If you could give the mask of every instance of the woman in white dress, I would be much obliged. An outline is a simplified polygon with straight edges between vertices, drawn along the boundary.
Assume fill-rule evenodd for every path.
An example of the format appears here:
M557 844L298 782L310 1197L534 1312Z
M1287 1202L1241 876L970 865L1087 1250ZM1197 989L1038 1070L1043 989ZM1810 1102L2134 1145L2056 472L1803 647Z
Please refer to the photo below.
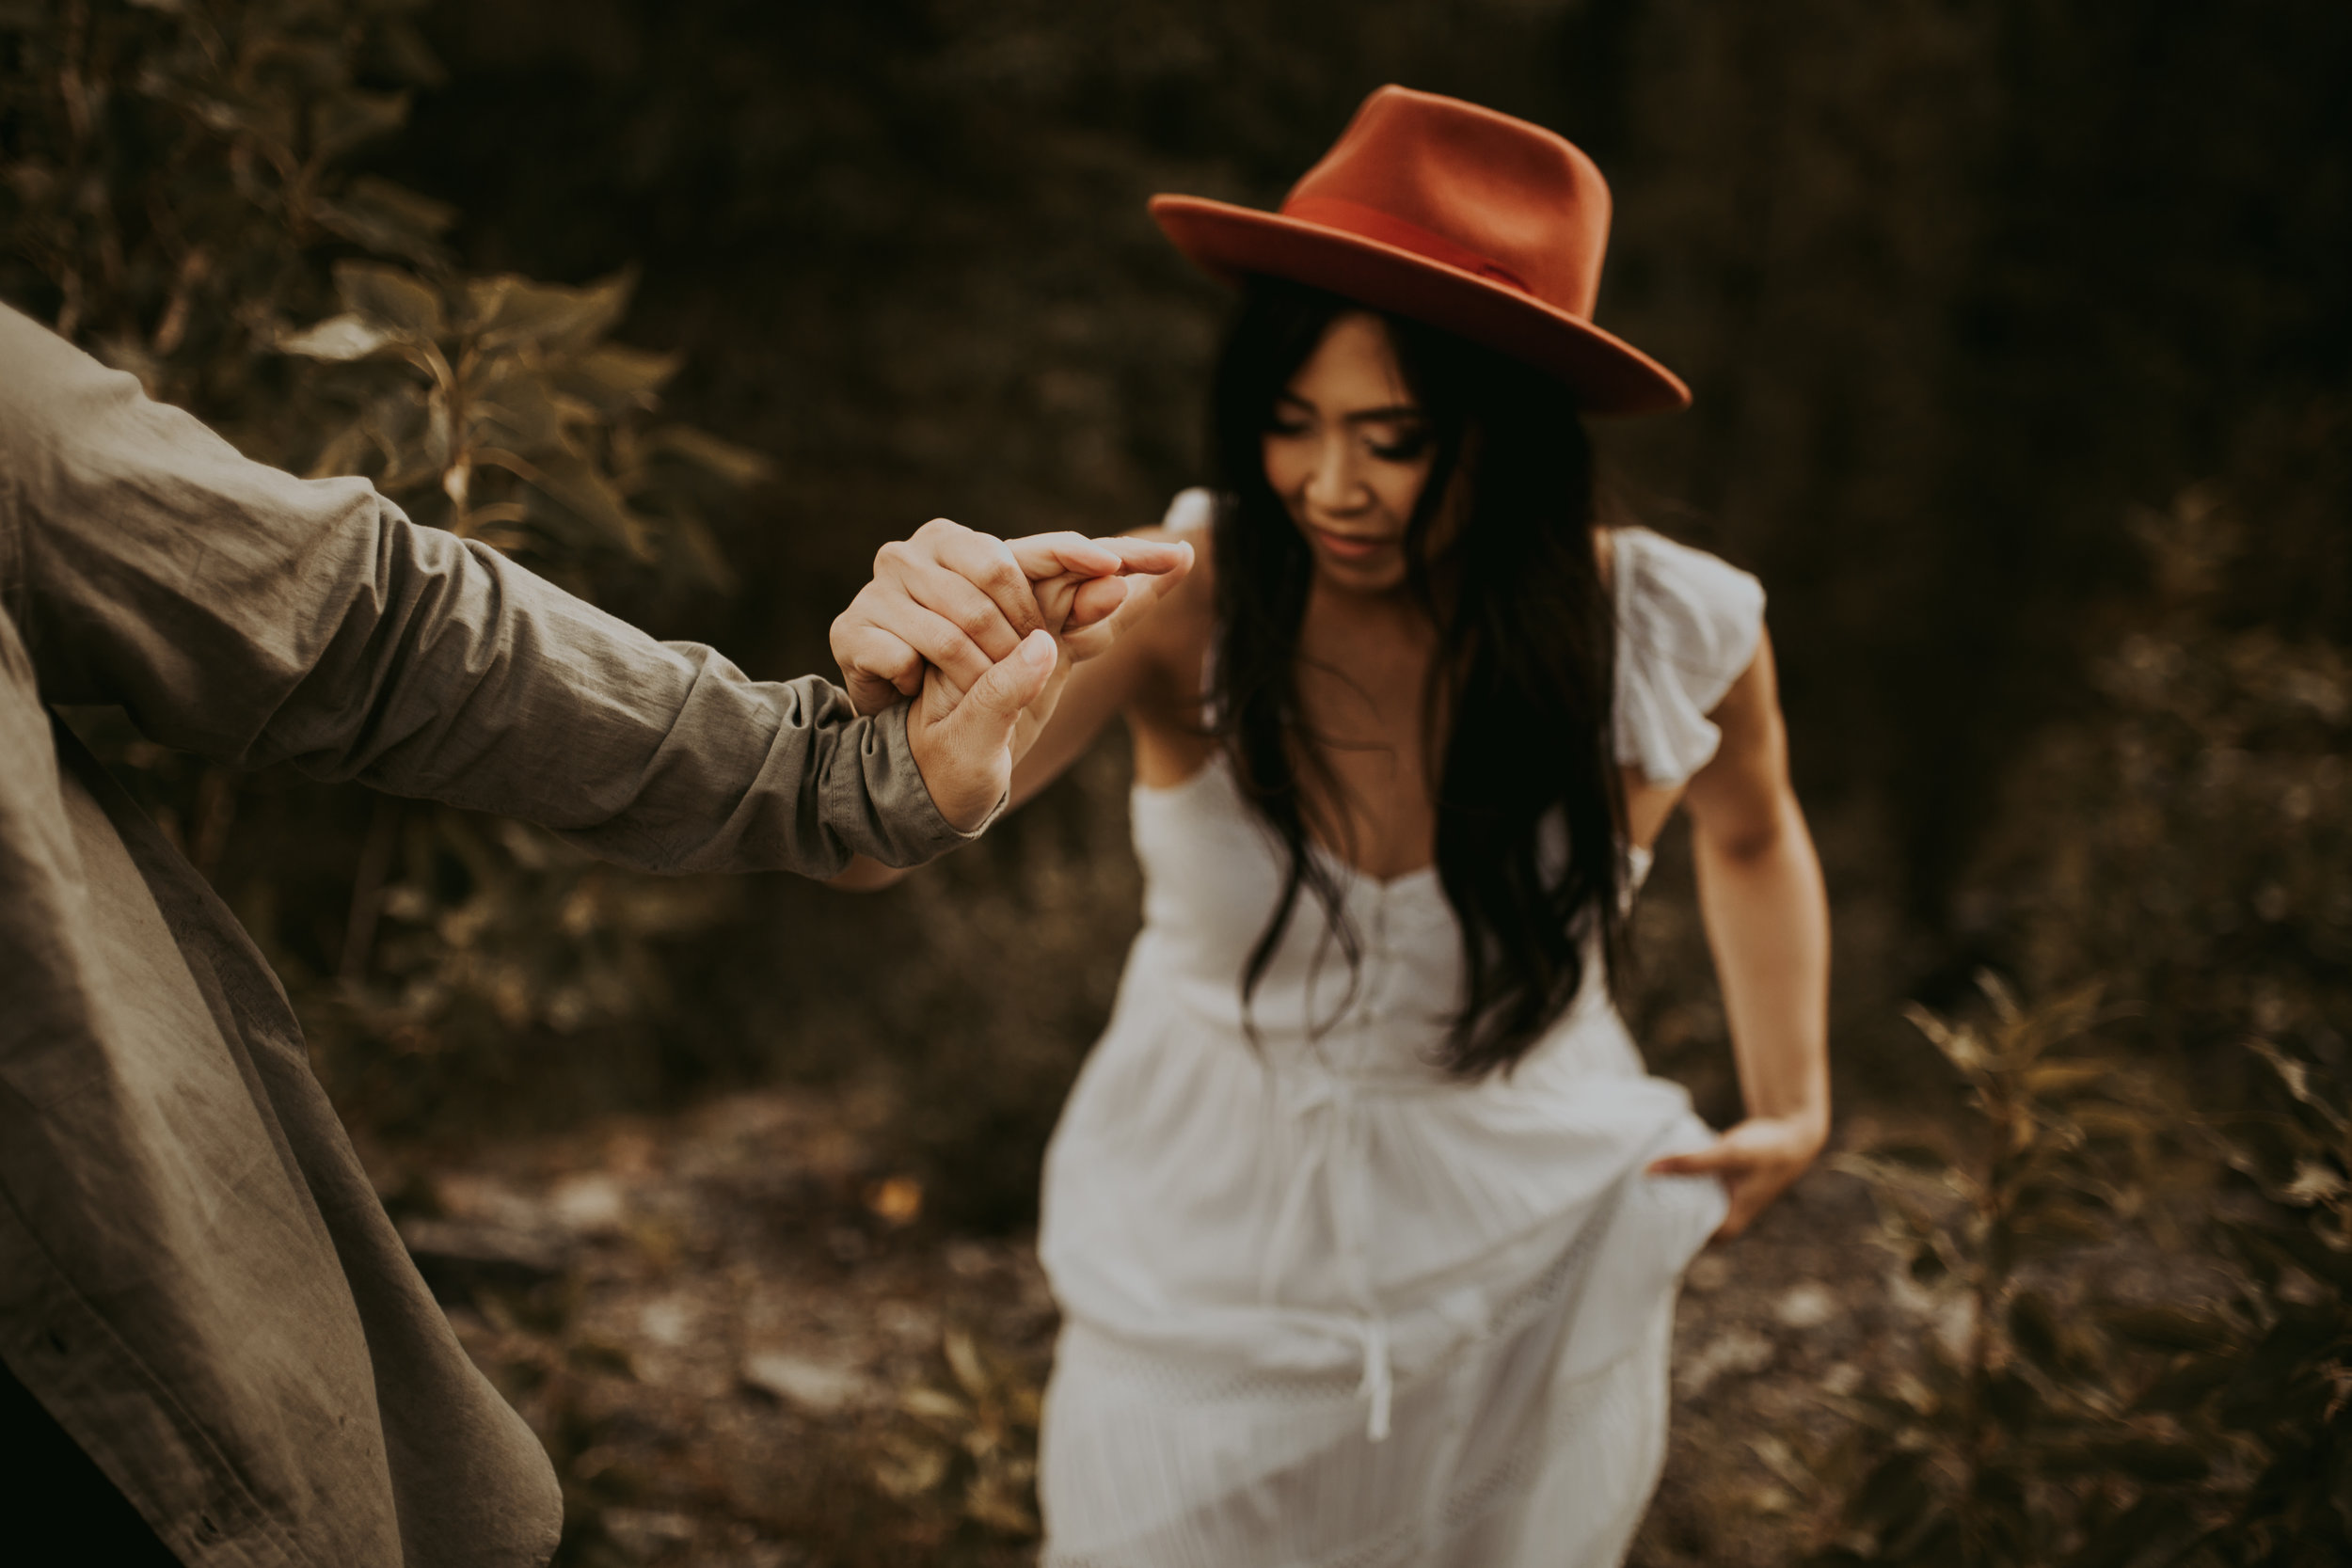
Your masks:
M1134 838L1148 879L1144 919L1111 1023L1082 1072L1048 1153L1040 1250L1065 1318L1042 1432L1043 1562L1059 1568L1613 1564L1624 1555L1662 1465L1673 1303L1683 1266L1710 1235L1735 1233L1807 1165L1826 1137L1826 912L1819 868L1788 782L1760 587L1742 572L1646 531L1597 526L1582 414L1678 408L1688 394L1662 367L1591 325L1609 198L1590 161L1549 132L1459 102L1384 87L1276 214L1162 197L1153 214L1187 255L1247 287L1214 388L1219 488L1179 496L1160 536L1196 545L1200 563L1152 619L1070 677L1013 782L1016 800L1039 789L1120 713L1135 743ZM1749 1117L1718 1137L1676 1085L1648 1076L1609 997L1629 904L1659 832L1678 806L1691 816L1704 916L1721 977Z

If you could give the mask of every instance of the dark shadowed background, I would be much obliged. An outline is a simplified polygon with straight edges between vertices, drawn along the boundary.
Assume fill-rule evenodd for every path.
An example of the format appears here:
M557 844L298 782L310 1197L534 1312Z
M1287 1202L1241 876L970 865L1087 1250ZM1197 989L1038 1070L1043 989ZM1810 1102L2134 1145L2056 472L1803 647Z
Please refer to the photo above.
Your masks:
M270 327L328 313L324 267L340 256L580 285L636 269L620 340L683 356L660 411L770 460L696 513L695 569L578 568L606 603L665 635L707 640L759 676L828 668L824 634L882 544L940 515L1000 534L1141 526L1200 473L1203 381L1227 299L1159 239L1143 201L1166 189L1272 205L1382 82L1458 94L1558 129L1596 156L1617 198L1598 318L1690 380L1692 411L1600 430L1614 505L1756 572L1767 584L1800 790L1822 847L1836 912L1836 1044L1843 1106L1881 1121L1957 1117L1959 1078L1901 1018L1905 1000L1963 1010L1987 968L2034 998L2096 980L2124 1005L2102 1027L2190 1099L2252 1095L2249 1033L2328 1069L2344 1065L2352 993L2352 9L2334 0L2109 4L2095 0L1389 0L790 3L503 0L327 8L398 21L397 48L369 32L351 82L415 94L342 168L449 204L436 249L319 217L244 349L199 374L167 322L190 269L150 206L120 220L134 261L64 266L72 169L97 166L133 88L72 119L49 71L155 21L78 1L0 5L10 49L7 293L290 463L319 450L251 415L255 394L313 386L266 354ZM882 895L854 898L786 879L682 888L601 878L515 831L271 776L232 782L117 736L113 750L279 960L346 1114L387 1148L468 1149L778 1088L857 1108L863 1203L942 1246L1028 1227L1043 1136L1112 996L1138 906L1118 735L975 849ZM1637 1035L1719 1120L1738 1102L1683 858L1671 842L1645 903Z
M1273 204L1371 87L1390 80L1465 96L1560 129L1601 162L1619 203L1600 318L1683 372L1698 394L1691 414L1603 431L1628 510L1758 572L1769 586L1802 792L1826 846L1840 911L1840 1039L1857 1074L1901 996L2012 958L1999 896L1959 897L2010 773L2040 726L2080 709L2097 638L2147 577L2129 522L2201 484L2246 521L2225 613L2295 633L2351 633L2352 19L2338 6L1575 3L631 6L502 2L426 13L450 71L383 166L463 211L454 244L470 264L571 281L642 265L630 336L687 354L672 405L775 459L780 473L725 523L739 592L670 617L662 631L708 638L758 673L823 668L826 623L863 579L874 546L938 514L995 532L1136 527L1200 474L1202 382L1226 300L1162 242L1142 206L1159 189ZM1104 1009L1135 911L1116 738L1089 767L964 863L872 901L774 883L689 957L696 1006L662 1022L668 1081L887 1055L893 1071L958 1084L941 1117L1001 1117L1008 1182L982 1176L993 1213L1025 1213L1030 1158L1068 1071Z

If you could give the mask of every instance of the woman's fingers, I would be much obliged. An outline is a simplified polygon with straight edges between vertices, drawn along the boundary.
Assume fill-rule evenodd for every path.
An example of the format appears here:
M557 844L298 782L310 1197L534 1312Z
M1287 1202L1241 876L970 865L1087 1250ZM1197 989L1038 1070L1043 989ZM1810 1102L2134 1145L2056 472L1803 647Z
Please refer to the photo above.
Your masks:
M1009 543L944 519L932 519L909 539L885 545L876 555L874 577L833 626L831 642L855 709L866 714L922 690L924 665L935 667L958 691L970 691L1039 629L1081 634L1068 644L1072 658L1091 657L1190 568L1190 546L1128 538L1093 540L1073 532L1040 534Z
M1193 562L1190 545L1124 537L1091 540L1074 533L1052 533L1013 540L1008 545L1029 575L1046 627L1060 636L1101 624L1131 601L1130 584L1152 584L1154 599L1183 578ZM1105 647L1116 633L1095 641ZM1098 647L1077 654L1082 658L1100 651Z
M1660 1158L1645 1167L1649 1174L1663 1176L1716 1176L1723 1183L1727 1199L1726 1215L1716 1235L1724 1240L1741 1233L1766 1207L1804 1173L1820 1150L1820 1133L1796 1122L1757 1117L1734 1126L1704 1148Z
M1119 555L1123 572L1155 576L1172 572L1180 578L1190 567L1193 558L1192 546L1181 541L1156 540L1131 536L1117 536L1093 542Z
M1114 575L1124 568L1125 553L1112 547L1110 542L1093 540L1072 531L1024 536L1007 542L1008 549L1031 582L1069 574L1089 578Z
M1150 574L1139 572L1120 578L1121 598L1100 619L1088 624L1073 616L1074 629L1066 626L1062 640L1073 661L1082 662L1100 655L1150 613L1153 608L1184 580L1193 564L1193 551L1188 544L1156 545L1157 549L1168 553L1152 558L1161 564ZM1121 540L1122 545L1154 543Z
M1650 1175L1694 1175L1718 1174L1744 1164L1747 1157L1731 1146L1727 1138L1720 1137L1703 1148L1658 1158L1645 1168Z
M1128 600L1131 583L1142 580L1114 576L1086 579L1076 582L1069 609L1062 621L1064 634L1083 629L1109 617Z

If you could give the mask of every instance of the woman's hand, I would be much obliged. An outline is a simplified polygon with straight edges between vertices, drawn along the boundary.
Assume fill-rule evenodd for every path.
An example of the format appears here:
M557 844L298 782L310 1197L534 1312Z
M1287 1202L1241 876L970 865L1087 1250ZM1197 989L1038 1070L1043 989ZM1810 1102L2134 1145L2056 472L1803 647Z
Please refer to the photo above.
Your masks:
M1714 1237L1721 1241L1741 1234L1761 1211L1808 1169L1826 1143L1826 1117L1754 1117L1732 1126L1706 1148L1656 1160L1646 1168L1651 1175L1716 1176L1723 1181L1728 1201L1726 1215Z

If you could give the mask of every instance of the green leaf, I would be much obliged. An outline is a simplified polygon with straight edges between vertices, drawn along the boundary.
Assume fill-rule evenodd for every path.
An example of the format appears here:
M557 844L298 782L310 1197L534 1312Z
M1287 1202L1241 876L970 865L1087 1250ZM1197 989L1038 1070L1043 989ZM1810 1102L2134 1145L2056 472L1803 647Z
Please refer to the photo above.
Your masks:
M649 448L666 451L738 486L750 486L773 478L775 471L772 462L762 454L736 445L689 425L662 425L648 433L644 440Z
M376 252L400 256L425 267L445 264L450 254L438 239L454 224L456 209L373 176L360 177L334 198L312 198L311 216L332 233Z
M544 377L509 359L503 363L480 390L473 407L485 425L499 437L492 442L535 459L549 451L565 450L567 426L575 416L553 396Z
M310 149L313 159L323 164L369 140L396 132L405 124L410 107L410 97L405 92L378 93L352 90L313 104L310 113Z
M2352 1131L2342 1110L2313 1085L2310 1068L2304 1063L2288 1056L2267 1041L2255 1038L2249 1045L2272 1067L2295 1099L2316 1112L2339 1133Z
M403 269L382 262L347 260L336 262L333 271L337 294L348 310L426 342L437 339L447 330L439 293Z
M333 362L348 362L364 358L397 341L397 335L358 313L345 313L326 319L303 331L282 336L277 341L277 348L282 353Z
M2259 1227L2239 1226L2234 1232L2249 1244L2264 1249L2302 1269L2326 1285L2332 1286L2339 1296L2352 1294L2352 1254L2337 1250L2303 1224Z
M534 464L536 472L524 476L535 486L582 520L594 526L611 541L643 559L648 552L643 521L630 511L609 479L584 459L569 452L556 452Z
M389 77L422 88L442 86L449 74L413 23L402 15L379 19L375 52Z
M616 325L626 309L634 286L634 273L627 271L582 288L546 284L512 275L467 280L464 327L492 348L528 343L554 353L583 354Z
M563 389L590 403L610 416L632 407L653 408L658 391L675 374L680 364L680 356L610 343L598 345L563 367L556 375Z

